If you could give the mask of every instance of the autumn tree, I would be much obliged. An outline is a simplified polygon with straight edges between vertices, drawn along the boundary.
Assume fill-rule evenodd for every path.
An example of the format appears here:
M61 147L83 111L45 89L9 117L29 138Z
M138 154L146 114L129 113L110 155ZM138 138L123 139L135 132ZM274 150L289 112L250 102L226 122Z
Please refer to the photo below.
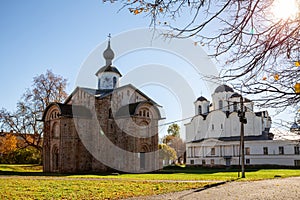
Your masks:
M170 125L167 130L168 134L167 135L163 137L163 143L169 146L175 150L176 151L176 155L179 160L180 158L179 162L180 162L184 159L184 155L186 147L185 143L180 137L180 126L177 124L174 123Z
M42 74L34 77L32 87L26 90L21 99L17 104L16 111L9 111L3 108L0 111L0 123L2 127L8 130L11 130L19 136L23 138L26 145L22 148L26 148L26 146L31 146L41 151L42 149L42 145L43 125L41 121L42 115L47 105L48 105L52 102L61 102L67 97L67 93L65 91L67 83L67 80L61 76L54 74L52 71L48 70L45 74Z
M170 125L167 130L168 134L173 136L176 137L180 137L180 126L177 124L174 123Z
M177 159L176 152L173 148L165 144L159 144L159 149L161 150L159 156L160 160L165 160L165 162L173 161Z
M255 100L262 106L270 106L276 108L284 108L291 105L295 106L299 105L300 97L300 83L299 79L300 61L300 16L299 11L300 5L300 1L292 0L288 1L280 0L251 0L247 1L237 0L228 0L224 1L214 0L145 0L141 1L123 0L121 8L129 10L132 14L137 15L146 16L150 19L151 25L155 28L162 26L168 30L161 34L168 38L194 38L196 46L200 45L203 46L222 68L218 77L213 77L221 82L230 81L236 89L240 90L240 84L244 94L252 94L260 98Z
M11 152L15 151L17 148L17 139L15 135L16 134L10 133L5 133L2 135L0 135L0 154L9 154Z

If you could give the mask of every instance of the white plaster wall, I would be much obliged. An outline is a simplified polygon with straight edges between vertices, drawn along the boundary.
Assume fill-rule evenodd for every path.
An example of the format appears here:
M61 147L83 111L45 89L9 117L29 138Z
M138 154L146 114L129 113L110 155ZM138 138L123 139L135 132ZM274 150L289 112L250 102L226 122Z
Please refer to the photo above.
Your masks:
M234 108L233 110L233 107L234 102L237 102L237 110L240 110L240 97L235 97L233 98L229 98L230 110L230 112L233 112Z
M107 72L103 73L99 73L98 75L98 79L102 80L101 81L101 88L103 88L104 84L104 82L102 82L106 79L105 78L113 79L113 77L116 77L117 79L116 87L119 87L119 78L120 78L119 74L118 74L114 72Z
M200 114L198 112L198 108L200 104L202 107L202 114L205 114L209 112L209 108L210 102L208 101L196 101L195 103L194 101L195 111L195 115L196 115Z
M240 134L240 125L239 118L236 112L232 113L231 113L228 118L226 124L226 128L225 133L226 131L226 137L239 136Z
M226 114L223 112L219 110L209 113L205 120L207 125L206 124L207 130L207 134L205 134L204 138L213 138L224 137L225 131L224 132L226 118ZM221 129L221 124L223 124L223 129ZM204 131L203 129L202 131Z
M194 122L195 129L197 136L196 134L196 139L199 140L206 137L209 133L208 129L208 125L202 116L197 116L195 119L195 124Z
M294 160L300 160L300 155L295 155L294 148L298 143L297 141L269 140L262 140L258 141L245 141L245 147L250 148L250 155L245 155L245 159L250 159L250 165L260 165L264 164L271 165L277 165L294 166ZM232 156L231 161L231 165L238 165L238 154L237 149L239 149L239 141L224 142L217 140L213 139L209 139L200 143L187 143L187 149L193 147L201 150L201 152L195 156L191 157L191 154L187 150L187 164L190 164L190 160L194 160L194 164L202 164L202 160L205 160L206 164L209 165L211 160L214 159L215 164L225 165L227 163L223 156ZM279 146L284 146L284 154L282 155L279 154ZM263 155L263 147L268 147L268 155ZM215 148L216 153L214 156L210 154L211 148ZM222 156L220 153L222 148ZM232 153L235 151L235 154Z
M186 142L190 142L190 141L194 140L195 134L195 132L193 130L193 123L191 122L187 124L185 124L186 132Z
M212 98L213 108L215 110L219 109L219 100L222 100L223 102L223 109L221 110L225 111L229 110L227 106L231 104L228 100L231 96L233 93L234 92L218 92L220 93L216 93L212 94Z
M247 120L247 124L244 125L245 129L245 136L255 135L257 136L262 134L262 131L264 127L262 127L261 117L257 117L253 112L247 112L246 111L245 116Z

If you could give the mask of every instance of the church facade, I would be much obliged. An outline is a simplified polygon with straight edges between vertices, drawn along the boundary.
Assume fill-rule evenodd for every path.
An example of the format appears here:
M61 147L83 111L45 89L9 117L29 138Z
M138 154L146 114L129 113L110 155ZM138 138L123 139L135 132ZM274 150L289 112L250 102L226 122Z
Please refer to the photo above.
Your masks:
M239 165L240 161L240 135L241 125L240 118L238 114L241 109L241 98L244 103L244 107L246 123L244 124L245 156L245 163L248 165L273 165L300 166L300 158L299 145L300 137L295 137L289 140L275 139L270 130L271 126L271 119L267 111L254 112L254 103L250 100L241 96L230 87L226 85L222 85L217 87L212 95L212 102L208 101L205 97L200 97L194 102L195 108L195 115L190 122L185 125L186 129L186 135L187 165L224 166Z
M158 155L154 154L158 149L158 122L161 118L159 110L159 105L142 92L129 83L129 85L119 86L119 80L122 76L118 69L111 64L114 57L114 53L111 48L109 39L107 48L103 54L106 64L95 73L98 79L97 89L89 88L77 87L67 99L64 103L51 103L46 109L43 115L44 129L43 160L43 168L44 172L76 173L79 172L99 172L114 171L137 172L152 171L159 168Z

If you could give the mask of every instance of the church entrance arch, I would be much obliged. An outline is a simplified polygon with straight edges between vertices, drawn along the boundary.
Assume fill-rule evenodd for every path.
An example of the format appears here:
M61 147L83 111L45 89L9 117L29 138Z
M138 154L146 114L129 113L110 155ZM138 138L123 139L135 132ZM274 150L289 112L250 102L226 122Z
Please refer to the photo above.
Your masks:
M52 149L52 162L53 170L56 171L58 170L59 164L59 150L57 146L58 145L54 145Z

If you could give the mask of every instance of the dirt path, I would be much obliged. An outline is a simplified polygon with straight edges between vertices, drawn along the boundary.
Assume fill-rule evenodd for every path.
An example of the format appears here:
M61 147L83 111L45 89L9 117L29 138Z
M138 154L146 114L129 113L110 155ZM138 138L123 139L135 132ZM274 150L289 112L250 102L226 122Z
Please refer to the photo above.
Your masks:
M235 182L230 182L214 187L206 189L190 190L179 192L153 196L147 197L143 197L131 198L131 200L159 200L163 199L167 200L182 199L190 200L199 199L230 200L235 199L242 199L240 200L249 199L263 199L282 200L280 199L289 200L300 199L300 177L292 177L290 178L282 178L268 180L256 181L247 181L243 182L239 181Z

